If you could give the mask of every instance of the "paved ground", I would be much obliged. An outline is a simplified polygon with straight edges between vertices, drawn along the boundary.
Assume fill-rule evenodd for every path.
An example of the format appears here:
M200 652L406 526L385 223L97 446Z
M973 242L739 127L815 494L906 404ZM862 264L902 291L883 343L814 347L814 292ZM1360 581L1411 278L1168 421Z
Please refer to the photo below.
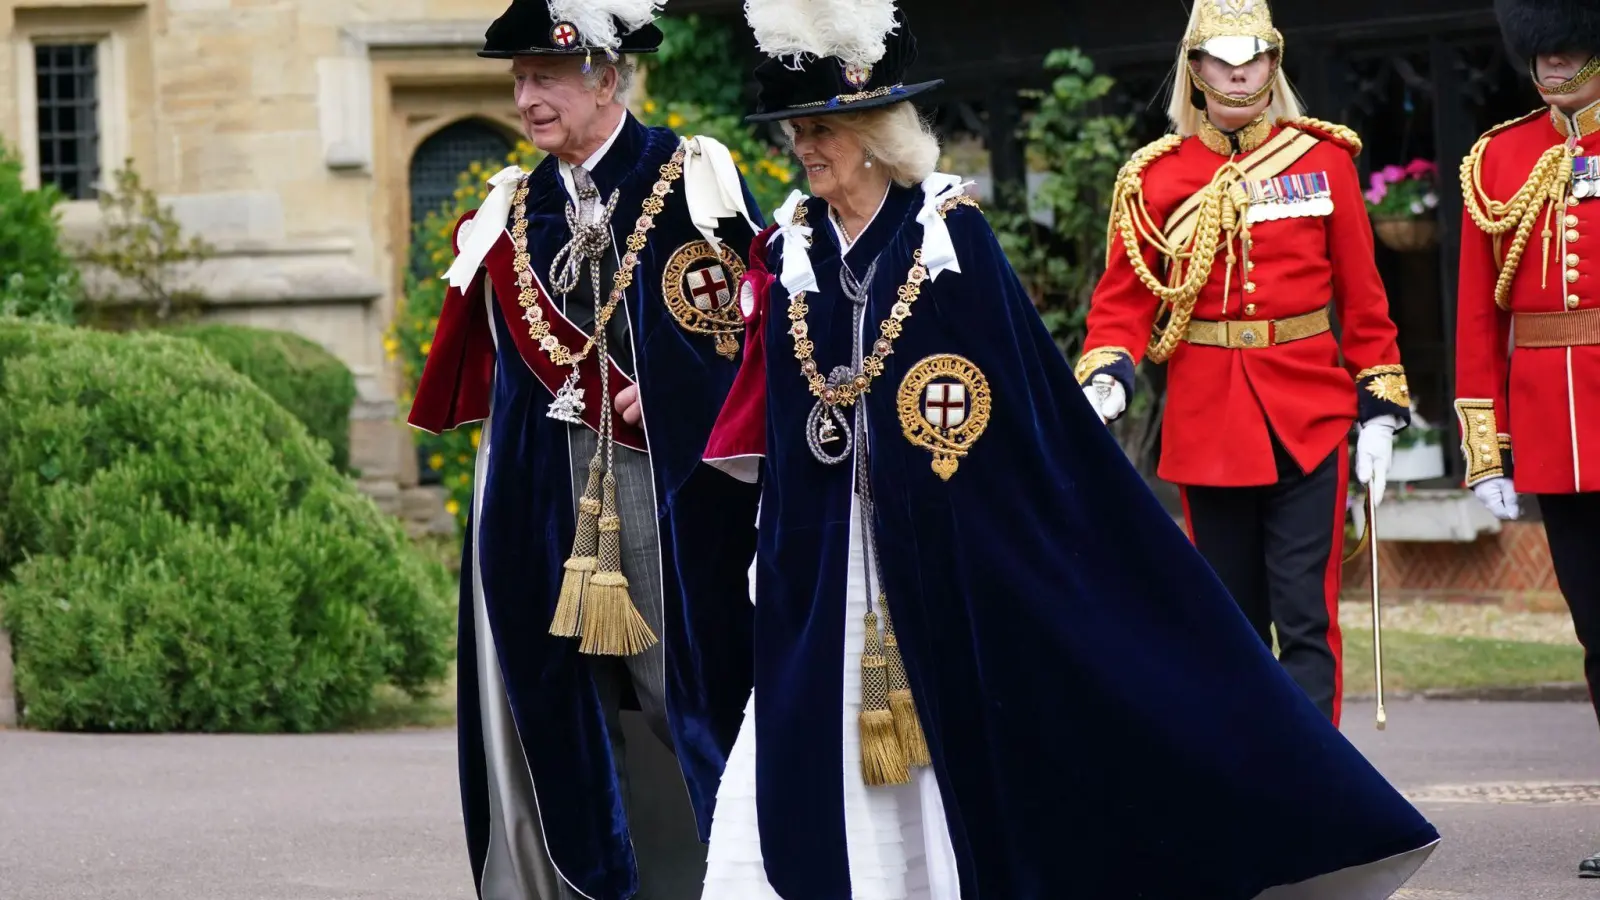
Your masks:
M444 732L302 737L92 737L0 732L0 899L23 900L440 900L471 897L457 818L453 736ZM1600 897L1600 882L1579 882L1572 874L1580 857L1600 847L1600 736L1588 706L1571 704L1407 703L1391 705L1389 730L1380 734L1370 727L1370 704L1351 704L1346 732L1436 822L1447 841L1401 898L1405 900L1559 900ZM1529 784L1591 785L1543 792L1561 802L1530 802Z

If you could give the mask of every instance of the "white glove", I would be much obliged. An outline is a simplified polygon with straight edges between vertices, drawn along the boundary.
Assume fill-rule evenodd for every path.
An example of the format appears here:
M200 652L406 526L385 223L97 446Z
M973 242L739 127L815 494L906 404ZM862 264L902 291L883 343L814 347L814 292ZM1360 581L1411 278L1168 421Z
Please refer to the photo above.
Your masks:
M1397 417L1389 415L1375 417L1361 426L1356 449L1356 472L1359 482L1367 486L1375 509L1382 501L1392 460L1394 436L1401 423Z
M1504 477L1494 477L1479 483L1472 488L1480 501L1493 515L1502 520L1516 520L1520 515L1518 497L1511 479Z
M1083 387L1084 394L1091 406L1100 416L1103 422L1108 422L1119 416L1126 410L1127 404L1126 392L1121 383L1109 374L1100 374L1093 377L1089 383Z

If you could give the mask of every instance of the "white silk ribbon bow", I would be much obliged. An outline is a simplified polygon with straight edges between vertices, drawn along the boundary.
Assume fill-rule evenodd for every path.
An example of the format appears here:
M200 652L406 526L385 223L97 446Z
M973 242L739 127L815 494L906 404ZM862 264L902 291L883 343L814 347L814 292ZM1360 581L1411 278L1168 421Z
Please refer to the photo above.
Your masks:
M505 229L517 187L524 174L520 167L510 166L501 170L488 180L491 191L473 218L462 225L457 237L457 257L444 276L451 287L463 290L470 284L487 254Z
M685 157L684 172L685 195L692 222L713 248L720 252L722 243L715 233L719 219L742 216L754 232L758 230L749 213L737 165L725 145L710 137L700 136L687 140L688 150Z
M795 218L801 205L807 198L801 191L795 190L773 218L780 226L768 241L769 246L780 237L784 238L783 253L783 265L780 281L791 296L802 291L816 291L819 286L809 258L807 241L812 234L812 228L796 223Z
M975 182L963 182L959 177L942 173L935 173L923 182L924 200L923 205L917 216L917 221L923 228L922 263L928 271L928 281L934 281L941 272L948 270L960 274L961 270L951 236L939 209L944 202L965 192L965 188Z

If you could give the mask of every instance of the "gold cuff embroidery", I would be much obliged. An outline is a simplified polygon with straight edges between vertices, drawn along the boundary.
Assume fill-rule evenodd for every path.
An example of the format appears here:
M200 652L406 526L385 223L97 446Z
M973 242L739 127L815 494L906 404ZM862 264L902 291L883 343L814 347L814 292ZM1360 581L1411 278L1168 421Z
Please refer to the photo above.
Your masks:
M1399 365L1385 365L1373 367L1362 371L1357 375L1357 383L1363 383L1366 390L1379 400L1405 408L1410 408L1409 389L1403 367Z
M1132 359L1132 355L1126 348L1106 346L1086 351L1075 366L1074 376L1080 385L1087 383L1094 374L1101 369L1114 364L1123 358Z
M1502 446L1509 450L1510 438L1498 432L1493 401L1486 399L1458 399L1455 404L1462 435L1462 451L1467 466L1466 485L1471 487L1483 481L1504 475Z

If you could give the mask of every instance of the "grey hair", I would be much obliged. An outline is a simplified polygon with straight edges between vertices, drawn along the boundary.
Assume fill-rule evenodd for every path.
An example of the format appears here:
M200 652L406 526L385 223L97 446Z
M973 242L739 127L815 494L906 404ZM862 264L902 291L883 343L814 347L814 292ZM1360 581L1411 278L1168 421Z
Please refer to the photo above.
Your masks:
M637 60L631 55L621 55L616 63L604 59L602 54L602 59L594 63L591 69L584 77L584 85L591 91L598 90L607 68L615 71L617 77L615 95L617 103L624 105L628 103L638 70Z
M893 181L904 187L919 185L934 173L939 164L941 149L938 139L929 124L910 103L899 103L894 105L860 112L828 115L826 120L830 125L856 134L877 165L883 166ZM780 124L793 149L794 129L791 122L785 121Z

